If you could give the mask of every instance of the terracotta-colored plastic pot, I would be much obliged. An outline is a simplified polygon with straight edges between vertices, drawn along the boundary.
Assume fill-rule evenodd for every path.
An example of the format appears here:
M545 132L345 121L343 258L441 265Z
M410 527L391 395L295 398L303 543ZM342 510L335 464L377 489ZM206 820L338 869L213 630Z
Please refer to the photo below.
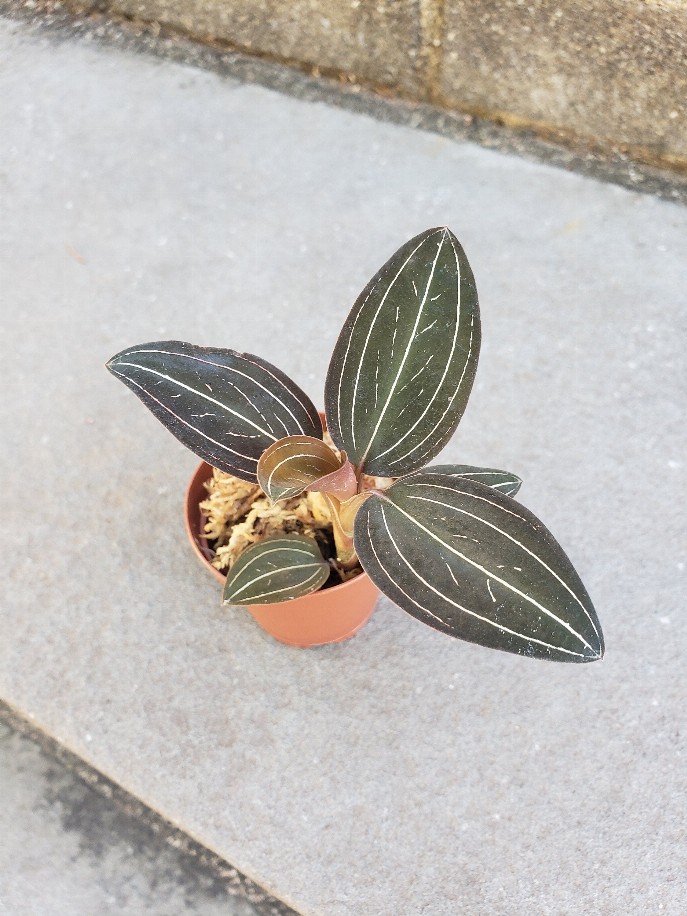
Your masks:
M353 636L370 618L380 592L366 574L362 573L343 584L315 592L306 596L277 604L251 605L246 608L262 628L277 640L290 645L304 648L338 642ZM196 470L187 489L185 507L186 528L192 547L203 564L223 584L227 577L211 565L212 553L203 532L204 524L198 504L206 498L207 494L204 484L212 475L212 467L203 461Z

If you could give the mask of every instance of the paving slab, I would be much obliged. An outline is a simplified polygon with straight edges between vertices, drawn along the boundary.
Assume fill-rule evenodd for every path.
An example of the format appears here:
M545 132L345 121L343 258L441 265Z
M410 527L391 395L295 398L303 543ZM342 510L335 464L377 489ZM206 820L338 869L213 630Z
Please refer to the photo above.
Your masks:
M3 482L0 695L58 741L305 915L516 913L684 913L686 840L684 426L687 209L555 169L150 58L80 43L59 44L0 19L0 341L3 371L0 452ZM328 355L355 295L399 243L430 226L445 224L457 232L473 265L482 301L484 346L472 402L444 459L506 467L524 478L521 500L544 520L569 553L594 599L606 634L607 659L581 668L531 661L463 644L424 627L382 598L369 625L348 643L305 652L274 643L239 609L220 609L217 588L185 544L180 502L195 461L102 366L106 358L128 344L171 337L256 352L283 368L320 404Z

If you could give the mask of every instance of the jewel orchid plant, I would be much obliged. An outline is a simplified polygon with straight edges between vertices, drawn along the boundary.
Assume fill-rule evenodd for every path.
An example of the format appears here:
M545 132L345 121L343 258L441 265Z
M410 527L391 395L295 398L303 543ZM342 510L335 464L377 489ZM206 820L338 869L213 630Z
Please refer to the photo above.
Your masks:
M463 415L475 375L481 340L478 300L473 274L460 243L446 227L427 230L402 246L368 283L350 312L333 351L325 386L326 425L336 450L323 441L323 425L315 405L293 381L267 361L249 354L170 341L143 344L121 351L106 364L183 444L215 468L259 485L273 501L289 499L310 490L322 494L331 518L339 564L345 568L359 563L382 592L411 615L438 630L474 643L532 657L568 662L589 662L603 657L604 643L599 621L585 587L561 547L541 522L514 499L522 480L501 470L461 465L427 465L448 442ZM264 604L297 598L321 588L331 569L312 538L289 534L265 539L244 551L228 572L223 602L237 605Z

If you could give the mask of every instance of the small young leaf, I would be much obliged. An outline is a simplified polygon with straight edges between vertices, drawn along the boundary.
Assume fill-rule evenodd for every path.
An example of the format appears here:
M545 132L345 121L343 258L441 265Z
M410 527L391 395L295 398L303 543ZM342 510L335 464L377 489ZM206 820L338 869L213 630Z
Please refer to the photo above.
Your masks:
M329 446L320 439L306 436L288 436L274 443L264 452L258 463L258 481L264 492L275 502L297 496L318 480L339 470L342 462Z
M585 663L603 657L604 644L599 621L586 590L560 545L531 512L498 491L466 478L450 478L440 474L422 473L400 480L382 494L370 496L360 508L355 521L354 541L360 562L378 587L408 613L440 631L478 644L536 658Z
M331 494L339 500L348 500L356 494L358 482L353 465L347 458L345 451L343 450L341 467L309 485L308 489L314 492L319 492Z
M255 480L258 460L263 452L274 442L289 434L322 437L322 427L318 412L305 393L285 375L269 363L255 356L226 349L205 348L178 341L163 341L138 345L118 353L107 364L107 368L130 388L165 426L189 449L216 468L246 480Z
M480 346L480 318L474 278L463 249L453 234L446 228L428 230L402 246L371 280L356 302L343 327L332 355L325 388L327 425L336 447L346 450L352 463L367 475L397 478L422 468L450 439L465 409L474 378Z
M324 560L315 541L305 536L292 534L267 538L248 548L238 559L229 571L223 593L223 603L234 605L268 604L282 602L312 593L322 586L330 574L329 564Z
M440 474L450 478L463 478L482 483L511 497L515 496L521 487L522 480L514 474L500 470L464 465L433 465L424 469L424 473Z

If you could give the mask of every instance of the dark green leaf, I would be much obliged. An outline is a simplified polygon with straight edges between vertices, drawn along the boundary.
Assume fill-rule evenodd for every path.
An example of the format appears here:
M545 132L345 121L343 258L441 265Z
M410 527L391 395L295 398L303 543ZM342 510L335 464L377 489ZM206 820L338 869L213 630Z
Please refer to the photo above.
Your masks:
M133 390L152 412L184 445L214 467L247 480L255 480L258 460L268 446L287 435L304 435L322 438L322 426L317 410L301 389L285 375L269 363L255 356L226 349L205 348L178 341L162 341L138 345L120 352L108 362L107 368Z
M414 475L397 482L382 494L368 497L356 516L354 540L361 563L380 590L413 616L439 630L474 643L533 657L572 662L587 662L603 657L604 645L599 622L588 594L564 551L534 514L500 492L468 479L428 473Z
M484 484L505 494L512 497L516 495L522 485L522 480L514 474L500 470L464 465L433 465L423 469L427 473L439 474L451 478L465 478Z
M332 356L325 389L326 414L329 431L337 447L346 450L352 463L369 475L399 477L421 468L449 441L464 411L475 375L481 339L478 302L473 274L460 244L447 228L430 229L403 245L369 283L356 302L343 327Z
M296 534L267 538L247 549L232 566L227 577L223 595L223 603L234 605L268 604L282 602L309 594L320 588L328 578L330 571L329 564L323 559L315 540Z

